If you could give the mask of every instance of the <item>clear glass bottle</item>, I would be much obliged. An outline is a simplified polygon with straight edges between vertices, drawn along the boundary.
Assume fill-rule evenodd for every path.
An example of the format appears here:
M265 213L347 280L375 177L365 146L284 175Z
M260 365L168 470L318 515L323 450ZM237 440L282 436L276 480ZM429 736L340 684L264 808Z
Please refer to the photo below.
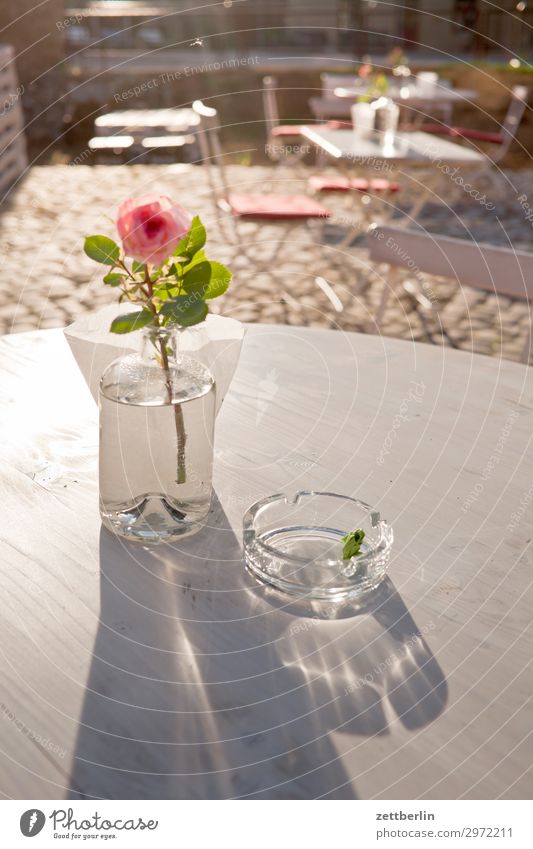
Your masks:
M103 524L113 532L129 539L149 543L174 540L196 532L205 522L209 510L211 497L215 400L215 382L209 370L195 359L179 354L179 329L150 327L141 329L143 339L141 352L119 358L108 366L100 381L100 448L99 463L100 509Z

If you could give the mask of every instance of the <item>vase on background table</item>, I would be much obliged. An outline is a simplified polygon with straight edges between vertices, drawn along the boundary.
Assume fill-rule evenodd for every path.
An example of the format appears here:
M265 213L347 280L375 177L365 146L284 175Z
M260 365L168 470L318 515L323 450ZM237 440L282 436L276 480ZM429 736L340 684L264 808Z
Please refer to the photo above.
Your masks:
M420 97L427 98L432 98L436 96L438 85L439 77L437 73L429 71L423 71L416 74L417 93Z
M357 102L351 106L351 114L354 131L358 138L370 138L374 132L375 112L373 104L369 102Z
M190 356L179 354L180 329L148 326L141 330L143 340L140 352L118 358L105 369L100 382L100 447L99 460L100 510L103 524L113 532L129 539L149 543L175 540L198 531L204 524L210 507L212 479L214 422L216 413L214 378L207 367Z

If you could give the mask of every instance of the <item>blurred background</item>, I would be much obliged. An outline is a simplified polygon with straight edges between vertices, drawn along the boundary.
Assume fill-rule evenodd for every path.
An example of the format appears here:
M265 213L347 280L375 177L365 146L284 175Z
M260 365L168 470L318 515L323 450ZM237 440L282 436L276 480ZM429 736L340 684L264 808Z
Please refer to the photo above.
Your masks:
M366 84L370 100L387 90L407 90L400 123L407 130L410 122L429 132L432 124L458 144L483 154L469 193L454 179L444 179L432 196L426 198L417 225L425 232L529 251L533 214L533 122L528 100L532 69L533 5L523 0L387 0L220 0L204 4L188 0L1 0L0 7L0 198L0 333L59 327L115 298L81 250L85 233L114 233L113 212L124 197L150 191L164 192L203 216L217 257L234 270L234 285L215 307L242 320L332 327L448 345L485 354L519 359L531 321L528 302L425 275L427 298L409 278L396 289L377 327L376 314L388 277L369 261L366 231L372 222L406 223L411 209L436 175L430 163L387 169L377 161L358 168L359 188L343 198L327 191L343 173L338 163L299 137L299 125L316 125L334 119L349 120L358 94L339 96L337 86ZM326 203L332 215L319 234L303 226L289 229L284 221L262 221L259 227L230 215L213 191L201 146L201 123L191 107L197 99L218 111L221 127L219 164L224 163L230 189L241 192L283 194L282 202ZM430 75L430 98L415 100Z
M19 81L24 87L23 105L30 162L69 161L83 153L92 134L96 115L113 109L182 106L197 98L222 97L231 102L235 128L224 133L226 144L241 148L243 138L253 143L264 138L262 105L258 93L264 73L275 73L280 87L280 112L298 121L311 117L308 98L320 91L320 74L326 70L345 74L367 55L377 64L396 46L404 49L413 72L430 67L452 83L479 90L478 110L500 122L506 112L508 87L531 79L528 61L532 46L533 4L508 0L496 4L467 0L390 0L386 3L369 0L233 0L201 6L188 0L153 2L146 0L44 0L1 0L0 13L2 40L15 48ZM531 121L525 118L520 129L520 141L530 148ZM468 120L469 105L458 106L457 121ZM134 96L117 96L144 84L146 88ZM201 69L219 61L222 65L216 73ZM255 157L264 161L264 151L259 144ZM529 157L521 156L521 164L529 164Z

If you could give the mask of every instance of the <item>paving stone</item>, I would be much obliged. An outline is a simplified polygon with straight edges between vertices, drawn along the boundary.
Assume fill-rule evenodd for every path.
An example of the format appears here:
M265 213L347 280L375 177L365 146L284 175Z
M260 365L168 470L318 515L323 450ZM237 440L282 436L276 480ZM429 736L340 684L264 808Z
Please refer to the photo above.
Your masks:
M9 329L5 332L11 333L15 333L26 332L31 331L37 329L35 324L31 322L23 321L25 322L17 322L9 325Z
M63 318L51 318L47 319L39 320L38 327L40 329L49 329L53 328L64 327L66 324Z
M216 211L201 167L156 165L74 167L59 166L34 167L14 194L10 208L0 215L0 245L4 246L0 276L0 334L42 327L63 326L79 315L114 301L115 293L100 283L99 269L82 253L83 237L90 232L114 233L110 213L124 198L152 191L167 194L177 199L190 198L209 229L209 253L232 268L234 275L233 287L213 308L247 321L277 322L375 332L372 318L381 298L386 272L369 268L364 231L367 225L360 198L324 200L334 210L336 222L323 227L250 222L236 222ZM424 274L425 287L436 300L437 312L427 319L437 344L449 344L439 329L442 324L462 348L519 360L525 330L530 319L527 305ZM516 202L503 195L495 197L501 221L460 192L450 193L446 199L452 209L432 203L419 223L431 232L462 237L469 231L481 242L506 245L506 240L528 251L533 231ZM309 169L231 166L226 170L230 186L239 191L305 191ZM390 300L382 328L384 335L428 341L414 302L400 287ZM533 172L507 172L512 185L519 184L523 192L533 195ZM324 276L341 301L344 310L338 314L314 278ZM342 251L335 242L343 236L343 221L354 227L355 245ZM407 209L415 198L417 187L412 180L400 199L402 209ZM385 207L377 201L364 211L378 220ZM13 302L14 280L16 284L18 304ZM394 225L401 220L401 211L393 218Z

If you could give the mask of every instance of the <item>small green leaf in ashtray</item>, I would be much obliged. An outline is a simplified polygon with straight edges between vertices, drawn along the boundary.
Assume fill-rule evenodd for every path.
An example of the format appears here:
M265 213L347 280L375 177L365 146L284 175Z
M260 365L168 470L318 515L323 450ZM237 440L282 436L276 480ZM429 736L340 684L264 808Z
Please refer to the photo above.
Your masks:
M356 529L341 539L344 544L342 556L342 559L347 560L360 554L360 548L365 536L365 532L361 529Z

